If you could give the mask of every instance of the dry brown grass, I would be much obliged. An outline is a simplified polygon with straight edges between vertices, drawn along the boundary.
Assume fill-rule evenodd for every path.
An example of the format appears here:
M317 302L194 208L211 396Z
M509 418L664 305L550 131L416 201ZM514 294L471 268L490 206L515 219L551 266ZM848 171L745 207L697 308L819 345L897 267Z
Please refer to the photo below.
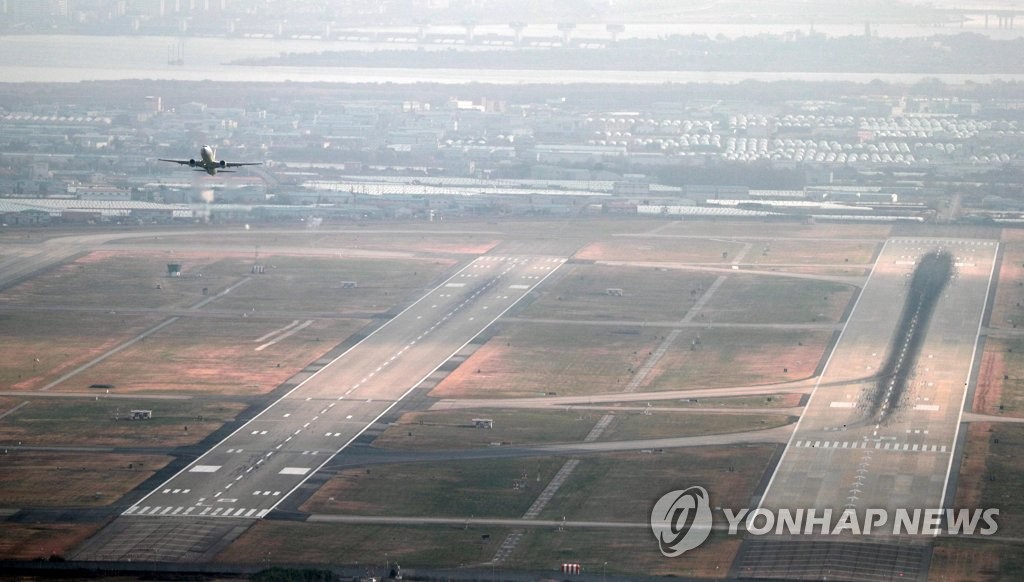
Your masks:
M828 282L748 275L730 275L702 309L697 321L760 323L793 323L836 322L840 321L853 294L854 287Z
M1005 362L1006 350L1004 342L988 339L982 354L973 402L971 409L974 412L986 414L999 414L1002 401L1003 378L1006 370Z
M752 247L741 262L755 264L807 264L857 267L859 265L870 265L882 241L869 242L834 240L826 241L806 241L780 240L778 241L751 241Z
M579 320L621 320L634 322L651 321L679 321L699 298L703 290L711 285L716 276L697 272L637 267L625 267L602 265L575 264L563 267L556 280L544 286L541 297L522 312L522 317ZM622 296L609 295L608 289L622 289Z
M580 395L620 391L627 385L634 371L648 356L665 334L665 330L625 325L611 328L540 323L508 326L485 344L449 375L431 392L432 396L442 398L538 396L552 391L560 395Z
M52 556L62 556L99 530L102 524L80 524L58 523L32 524L0 523L0 560L21 560L48 559Z
M990 429L991 423L970 423L968 429L966 447L958 472L958 478L954 506L960 508L976 508L980 506L981 498L981 492L985 475L986 458L989 450Z
M435 462L426 467L422 463L394 464L378 468L345 470L333 477L303 505L302 510L316 513L360 515L448 517L452 518L485 517L519 518L527 511L540 492L564 464L564 458L489 459ZM519 488L514 487L515 480L523 480Z
M508 534L505 528L477 526L465 528L461 525L428 527L313 523L259 520L236 540L231 546L216 557L217 562L255 564L314 564L323 565L338 564L361 565L376 569L376 574L380 576L388 559L393 565L396 561L404 568L427 567L452 567L483 562L489 559L497 545ZM487 546L481 543L481 534L489 534L492 541Z
M718 579L725 578L742 541L735 536L712 535L700 547L673 558L666 558L660 553L657 542L650 529L637 529L612 531L567 529L561 532L546 530L528 530L507 563L512 568L552 571L550 580L562 580L570 578L555 573L561 563L579 563L586 575L595 580L604 572L609 576L618 575L628 578L638 576L673 576L685 579Z
M84 371L54 389L79 390L94 383L114 384L118 393L145 392L187 394L204 393L224 395L235 394L259 394L269 392L296 373L309 362L321 356L366 323L358 320L336 319L315 320L312 325L261 351L255 351L262 343L254 341L269 332L282 327L289 322L279 320L183 318L100 363Z
M650 238L622 237L618 239L593 242L581 249L574 255L575 259L602 261L661 261L670 262L727 263L744 248L743 242L704 239Z
M738 446L715 446L669 449L660 454L645 454L638 451L608 454L583 458L575 470L541 514L542 518L558 519L564 516L571 520L643 522L649 519L650 511L657 499L669 491L696 485L704 486L710 494L712 507L746 507L776 448L774 445L754 444Z
M651 391L727 387L779 383L812 377L832 334L821 332L806 332L712 328L684 330L654 368L642 385L642 389Z
M8 290L0 300L19 309L0 313L0 347L6 356L0 364L0 386L33 391L167 319L159 310L190 308L240 282L244 283L202 309L217 311L216 317L204 318L201 309L59 386L55 390L78 390L93 383L114 384L125 390L215 390L233 393L268 391L365 324L365 320L318 319L311 326L259 353L249 342L292 321L288 310L309 313L383 312L433 280L454 263L451 259L382 261L328 257L263 257L271 265L266 275L248 278L253 255L218 251L98 250ZM183 267L182 278L166 278L166 263L179 262ZM359 280L358 288L340 290L344 280ZM249 318L255 309L263 319ZM237 320L225 313L236 312Z
M1011 417L1024 417L1024 360L1016 354L1024 353L1024 337L999 338L990 336L985 341L980 363L978 378L972 410L979 413Z
M67 446L85 444L96 446L150 446L171 447L195 444L234 418L245 406L241 404L187 401L133 401L125 399L33 399L28 395L28 404L0 420L0 443L7 445L18 443L35 446ZM154 410L153 419L144 421L125 420L131 409L140 408Z
M945 540L936 544L933 550L927 579L934 582L984 582L996 579L1000 564L1000 556L1006 551L1019 551L1016 547L1004 547L994 544L967 543L951 540Z
M0 458L4 468L0 473L0 489L3 493L2 505L8 507L100 507L112 504L171 461L167 456L136 454L92 453L87 454L23 451L10 450Z
M0 388L7 390L37 390L68 372L128 340L160 321L160 317L133 315L125 316L90 312L56 311L12 311L0 313L0 351L4 356L0 361Z

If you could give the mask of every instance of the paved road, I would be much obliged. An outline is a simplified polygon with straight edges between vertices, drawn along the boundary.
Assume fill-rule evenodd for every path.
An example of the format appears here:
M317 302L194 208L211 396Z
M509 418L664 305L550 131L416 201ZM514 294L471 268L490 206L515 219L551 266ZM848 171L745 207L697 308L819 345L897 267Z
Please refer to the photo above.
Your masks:
M860 287L865 283L865 278L861 276L830 275L769 270L773 268L806 268L867 269L869 265L845 264L774 264L736 265L717 263L688 263L637 261L620 261L598 260L594 264L603 265L688 270L725 274L737 274L781 277L832 282Z
M307 380L175 476L127 510L124 515L261 518L392 407L437 368L564 263L564 259L544 257L486 256L474 261Z
M772 509L830 508L837 516L842 510L942 508L969 377L975 359L978 336L996 258L997 242L984 240L901 238L888 240L795 431L764 495L762 506ZM955 274L937 305L906 390L896 411L880 422L869 416L870 396L877 385L869 377L882 366L890 350L912 271L922 255L938 247L950 251L955 257Z

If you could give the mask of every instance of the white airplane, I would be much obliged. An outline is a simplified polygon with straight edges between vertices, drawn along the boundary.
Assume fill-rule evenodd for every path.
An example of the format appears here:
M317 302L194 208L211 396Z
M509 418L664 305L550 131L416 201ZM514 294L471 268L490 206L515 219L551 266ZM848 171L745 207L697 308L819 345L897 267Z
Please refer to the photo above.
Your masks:
M205 145L200 149L201 160L192 159L186 160L164 159L158 159L159 161L172 162L181 165L187 165L197 171L204 171L211 175L216 175L218 171L233 171L225 169L242 166L261 165L261 163L245 163L227 162L223 160L215 161L215 152L211 146Z

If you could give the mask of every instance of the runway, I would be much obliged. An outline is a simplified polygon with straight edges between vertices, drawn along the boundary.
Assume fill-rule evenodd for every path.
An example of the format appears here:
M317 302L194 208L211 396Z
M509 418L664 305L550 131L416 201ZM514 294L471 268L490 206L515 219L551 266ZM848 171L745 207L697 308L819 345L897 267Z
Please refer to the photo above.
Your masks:
M562 257L487 256L478 258L305 381L158 488L125 511L125 516L143 516L259 519L267 515L275 507L453 355L565 263Z
M994 273L998 244L988 240L897 238L886 243L763 496L760 506L767 509L831 509L836 516L849 507L862 515L865 509L912 509L942 508L986 302ZM891 409L879 415L878 374L884 368L897 336L897 326L907 296L911 274L925 253L942 249L954 255L954 274L938 299L916 358L909 362L905 386L885 402Z

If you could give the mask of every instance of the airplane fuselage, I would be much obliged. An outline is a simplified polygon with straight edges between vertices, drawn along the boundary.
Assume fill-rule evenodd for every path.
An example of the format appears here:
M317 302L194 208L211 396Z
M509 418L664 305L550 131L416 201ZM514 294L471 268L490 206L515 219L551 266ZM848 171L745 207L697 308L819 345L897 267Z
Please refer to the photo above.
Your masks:
M210 175L215 175L221 170L243 166L261 165L259 162L250 162L248 163L219 161L215 160L216 152L210 145L203 145L200 150L200 160L192 159L187 160L173 159L158 159L162 161L176 163L180 165L187 165L191 168L205 171Z
M198 165L205 169L208 174L213 175L217 175L217 169L222 166L215 159L215 153L211 146L205 145L200 149L201 159Z

